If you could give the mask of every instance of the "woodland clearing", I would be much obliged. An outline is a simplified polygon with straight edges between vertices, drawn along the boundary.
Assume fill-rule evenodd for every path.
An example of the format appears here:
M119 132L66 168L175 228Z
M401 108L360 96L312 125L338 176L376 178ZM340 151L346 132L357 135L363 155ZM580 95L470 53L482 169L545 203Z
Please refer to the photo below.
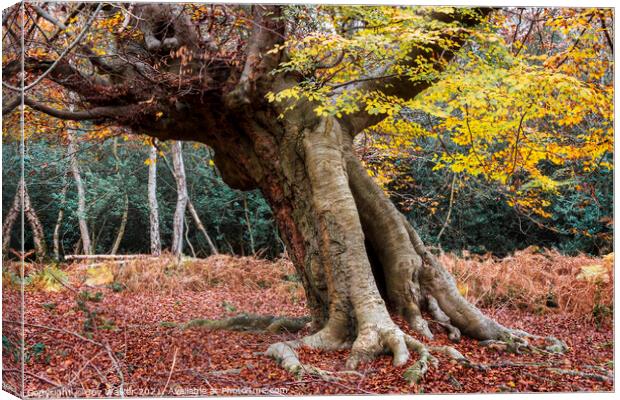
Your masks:
M401 329L432 346L451 345L467 358L470 363L457 362L439 355L441 368L431 367L419 384L409 384L402 376L415 360L401 367L393 367L388 354L361 365L356 372L346 372L345 365L349 350L323 352L306 348L297 350L301 362L331 373L291 375L263 354L272 342L291 340L309 332L309 326L298 332L235 331L204 328L197 322L237 316L241 314L301 317L307 314L303 290L288 259L270 261L247 257L213 256L205 260L187 259L177 265L173 257L131 259L123 263L73 263L54 268L30 264L25 294L26 361L25 394L42 396L46 394L104 396L123 394L130 396L150 395L371 394L403 393L613 391L612 273L613 255L603 258L562 256L558 253L530 248L506 258L440 256L456 277L460 289L467 298L498 321L542 335L554 335L569 345L567 354L507 353L493 346L482 347L473 339L463 337L459 343L451 343L441 325L430 323L435 338L430 341L412 331L400 318L394 317ZM10 285L10 264L5 271L3 299L5 387L9 390L15 371L13 322L19 319L15 306L20 292Z

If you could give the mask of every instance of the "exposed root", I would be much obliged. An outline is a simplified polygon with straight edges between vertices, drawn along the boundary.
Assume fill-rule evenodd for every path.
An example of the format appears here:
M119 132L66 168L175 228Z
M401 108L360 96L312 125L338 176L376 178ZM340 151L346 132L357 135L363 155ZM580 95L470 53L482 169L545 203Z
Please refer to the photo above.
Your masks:
M301 363L297 354L296 349L303 347L325 350L336 350L350 348L350 343L337 335L329 324L325 328L314 334L298 340L274 343L266 350L265 355L272 358L285 370L299 378L305 375L310 375L327 380L334 380L338 379L333 372L323 370L313 366Z
M437 353L442 354L460 363L470 363L470 361L457 350L450 346L431 346L429 350L433 353Z
M426 345L410 336L406 334L405 339L407 347L412 351L418 353L419 358L412 366L407 369L403 375L403 378L411 385L418 384L427 372L429 367L429 363L435 367L438 365L438 361L430 352Z
M406 341L406 336L395 324L387 327L371 326L367 326L362 328L353 344L351 354L346 364L347 368L353 370L362 362L370 361L380 354L389 351L393 356L393 366L400 366L406 363L409 358L409 353Z
M557 374L561 374L575 376L583 377L583 378L596 380L601 382L612 381L613 377L607 375L603 375L594 373L590 373L576 370L570 370L555 368L548 368L546 369Z
M432 340L434 337L428 325L428 322L421 316L419 312L407 318L407 322L409 325L415 332L420 334L430 340ZM460 338L460 331L459 333L459 340Z
M184 324L168 323L161 323L168 327L178 327L182 329L195 328L204 328L216 330L249 331L266 331L274 333L283 332L296 332L306 327L311 319L308 317L292 318L286 317L266 316L242 313L236 316L228 318L216 320L206 319L194 319Z
M448 331L448 335L449 339L453 342L459 342L461 338L461 333L459 329L454 326L450 323L450 319L445 313L439 306L436 299L432 295L428 294L427 297L427 301L428 309L431 314L436 322Z
M535 335L519 330L508 330L502 335L500 339L484 340L480 342L481 346L489 347L500 351L504 351L511 353L520 354L524 352L528 352L554 354L563 354L568 350L568 346L563 341L551 336L544 337ZM533 345L528 339L536 341L543 341L543 345Z

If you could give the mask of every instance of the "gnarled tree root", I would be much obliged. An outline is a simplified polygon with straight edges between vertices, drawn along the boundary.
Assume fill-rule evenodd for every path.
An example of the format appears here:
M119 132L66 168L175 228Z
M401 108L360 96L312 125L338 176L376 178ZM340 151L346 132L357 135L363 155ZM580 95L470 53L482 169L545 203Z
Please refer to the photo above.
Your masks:
M356 373L353 371L326 371L301 362L296 350L303 346L315 349L342 349L351 348L350 342L333 343L329 344L324 343L324 335L319 331L318 333L298 340L274 343L266 351L265 355L274 359L282 368L300 378L305 375L316 376L326 380L338 380L336 375ZM460 363L472 364L455 348L448 346L428 346L409 335L401 334L407 350L417 353L418 357L414 363L404 371L403 378L412 385L420 382L431 367L438 368L438 359L431 353L442 354ZM360 355L353 355L348 361L347 367L356 366L363 359L371 359L370 353L365 358ZM394 362L397 366L399 361ZM400 357L395 357L396 361Z
M492 366L476 363L471 361L452 346L428 346L398 329L394 331L386 331L376 330L357 339L352 346L350 341L334 339L329 330L325 329L314 334L297 340L275 343L270 346L265 355L272 358L287 371L300 378L305 375L311 375L326 380L337 380L337 374L346 373L342 371L335 372L323 370L301 362L297 353L297 349L304 347L321 350L352 349L352 353L346 364L348 369L354 369L363 361L369 361L380 353L391 352L394 358L392 363L396 366L403 365L409 358L408 350L417 354L419 358L404 371L403 378L412 385L417 384L422 380L431 366L437 369L438 361L434 354L440 354L468 367L484 371L488 370ZM566 352L567 347L563 342L553 337L541 337L517 330L507 330L502 340L488 340L479 342L483 346L493 346L498 349L516 353L521 353L525 351L545 353L549 354ZM544 341L544 347L531 344L527 339L533 339L539 341ZM356 343L362 343L364 350L355 350ZM401 348L401 339L406 348Z
M183 324L171 323L162 323L162 325L169 327L178 327L182 329L197 328L205 328L215 330L248 331L266 331L274 333L283 332L289 332L294 333L306 327L311 320L311 317L280 317L268 315L258 315L242 313L232 317L223 319L195 319Z
M320 369L311 365L301 363L297 354L296 349L303 347L325 350L335 350L351 348L351 342L336 335L332 325L327 324L325 328L316 333L297 340L275 343L270 346L265 353L265 355L272 358L283 368L290 373L300 378L304 375L310 375L318 377L325 380L337 380L336 373Z
M478 343L482 346L493 348L497 350L504 351L511 353L520 354L524 352L528 352L554 354L560 354L564 353L568 350L568 346L562 341L552 336L543 337L519 330L509 330L507 328L505 333L501 335L500 339L495 339L483 340ZM529 340L542 341L543 345L533 345Z

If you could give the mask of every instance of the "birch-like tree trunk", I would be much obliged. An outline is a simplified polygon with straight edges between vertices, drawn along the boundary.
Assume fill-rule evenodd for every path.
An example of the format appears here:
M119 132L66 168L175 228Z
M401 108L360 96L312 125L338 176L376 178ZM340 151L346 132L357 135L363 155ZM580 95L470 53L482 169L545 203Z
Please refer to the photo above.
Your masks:
M149 213L150 229L150 244L151 254L158 256L161 254L161 244L159 224L159 216L157 196L157 165L156 167L157 159L157 150L155 146L151 146L149 156L148 190Z
M86 203L85 192L83 183L80 172L78 158L78 146L71 131L67 129L68 146L68 150L70 158L71 171L76 185L78 198L78 208L77 212L78 216L78 221L83 251L84 254L91 254L92 250L91 245L91 241L87 222Z
M188 198L188 208L192 217L198 228L204 236L207 243L212 254L220 254L216 246L212 240L193 205L193 203Z
M47 245L46 245L43 227L34 208L31 203L28 190L23 180L21 183L23 189L24 203L24 212L27 219L32 230L34 246L35 246L35 253L38 260L43 259L47 253Z
M19 214L21 207L21 197L20 193L21 187L21 179L18 184L12 205L7 214L3 216L4 221L2 231L3 238L2 243L2 251L4 256L6 256L9 249L12 234L12 230L15 222Z
M129 205L129 200L126 187L124 189L125 193L124 194L123 212L118 232L113 244L110 254L115 255L117 252L125 232L128 217ZM123 177L121 164L120 159L118 155L118 141L115 136L113 144L113 155L115 159L116 163L116 173L120 183Z
M22 205L23 198L23 204L24 214L32 230L33 240L35 248L35 252L37 259L41 259L45 257L47 252L47 246L45 240L43 227L31 203L27 188L23 181L20 178L12 206L5 218L3 226L3 252L5 255L9 248L12 230Z
M206 240L210 250L212 254L219 254L217 247L214 242L211 238L203 224L187 192L187 206L194 221ZM175 169L171 168L166 158L164 156L164 161L166 165L177 181Z
M124 208L123 213L121 219L121 223L116 237L110 252L111 255L115 255L119 248L124 235L127 223L128 218L129 202L128 196L126 193L124 196Z
M54 228L53 235L53 248L54 256L56 260L60 260L60 233L64 216L65 207L66 203L66 194L68 186L68 182L65 182L62 189L61 194L58 215L56 223Z
M173 167L177 190L177 201L173 221L173 230L172 253L177 256L181 256L183 248L183 244L184 240L183 236L184 224L184 219L188 198L185 171L182 152L182 142L176 141L172 146L171 152L172 152Z

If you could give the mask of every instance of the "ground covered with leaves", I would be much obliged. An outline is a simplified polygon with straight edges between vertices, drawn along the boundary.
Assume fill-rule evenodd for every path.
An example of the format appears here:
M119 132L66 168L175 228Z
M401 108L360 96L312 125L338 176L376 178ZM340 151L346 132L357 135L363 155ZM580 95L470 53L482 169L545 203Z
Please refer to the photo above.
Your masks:
M474 340L465 338L459 343L451 344L439 324L430 323L435 335L432 345L452 345L478 366L474 368L439 356L439 366L431 368L419 385L409 385L402 376L408 366L393 368L390 355L362 365L355 373L344 370L348 351L320 352L303 348L299 352L301 361L331 372L330 376L291 376L263 354L270 344L307 335L309 326L296 333L277 331L232 331L207 328L201 321L251 314L299 317L306 315L304 293L289 262L215 256L205 260L187 260L178 265L172 258L144 258L124 262L64 265L57 268L28 265L25 296L25 394L31 396L117 396L174 395L349 394L572 391L613 391L613 355L611 258L567 257L554 253L529 250L509 259L441 257L459 279L461 291L503 324L541 335L553 335L565 341L570 350L564 355L534 354L508 354L492 347L482 347ZM9 267L4 267L3 334L4 389L13 390L19 386L19 294ZM506 277L489 284L478 275L486 271ZM407 333L415 335L401 320L396 320Z

